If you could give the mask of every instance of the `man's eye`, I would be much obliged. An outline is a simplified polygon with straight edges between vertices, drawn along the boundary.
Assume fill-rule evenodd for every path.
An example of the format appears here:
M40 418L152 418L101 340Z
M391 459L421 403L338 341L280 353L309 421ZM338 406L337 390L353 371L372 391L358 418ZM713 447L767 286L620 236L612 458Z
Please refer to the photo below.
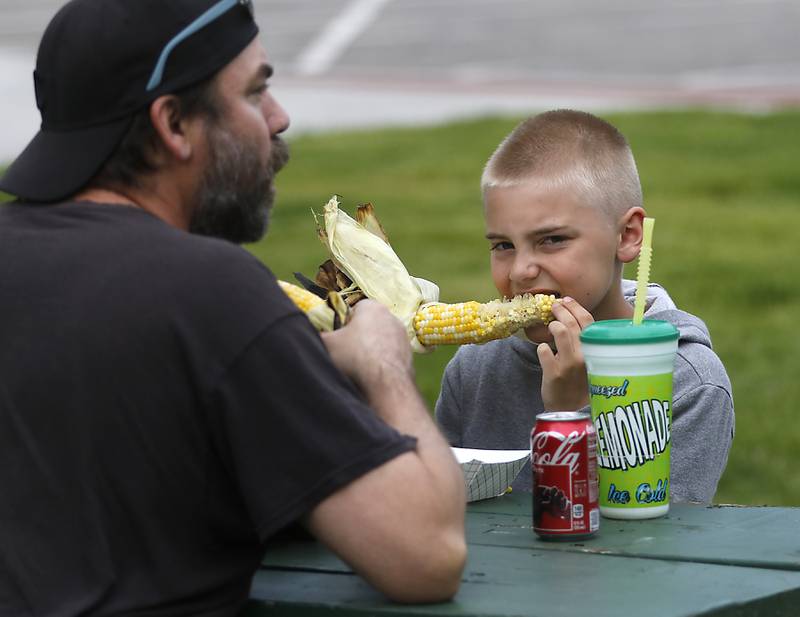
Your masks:
M565 236L559 235L550 235L552 236L547 236L542 239L542 243L546 245L558 245L566 242L569 239Z
M495 242L491 244L490 249L492 251L499 251L510 250L514 248L512 243L508 242Z
M254 95L260 95L267 91L269 87L267 83L263 83L254 88L251 92Z

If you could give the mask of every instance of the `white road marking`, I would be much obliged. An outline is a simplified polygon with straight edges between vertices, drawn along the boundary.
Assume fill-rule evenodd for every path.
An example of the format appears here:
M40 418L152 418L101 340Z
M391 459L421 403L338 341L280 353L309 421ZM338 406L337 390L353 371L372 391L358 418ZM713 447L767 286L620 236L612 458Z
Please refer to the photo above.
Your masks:
M319 75L325 73L341 55L346 49L377 17L379 12L390 0L352 0L339 15L327 24L320 34L301 54L296 63L296 74L304 76Z
M0 166L9 163L19 154L38 131L40 122L39 112L36 107L32 74L36 60L26 53L0 49L0 136Z
M787 62L781 63L738 65L732 65L709 70L690 70L684 71L677 76L678 83L683 87L689 89L733 89L756 88L771 88L780 87L797 89L800 85L800 64Z

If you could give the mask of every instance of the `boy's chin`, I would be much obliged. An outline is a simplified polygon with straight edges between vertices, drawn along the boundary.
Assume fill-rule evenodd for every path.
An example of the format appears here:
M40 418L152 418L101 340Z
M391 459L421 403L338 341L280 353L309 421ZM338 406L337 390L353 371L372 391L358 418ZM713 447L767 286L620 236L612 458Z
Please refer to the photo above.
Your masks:
M537 324L537 325L526 328L525 333L526 337L532 342L537 344L544 343L552 344L554 340L547 326L542 324Z

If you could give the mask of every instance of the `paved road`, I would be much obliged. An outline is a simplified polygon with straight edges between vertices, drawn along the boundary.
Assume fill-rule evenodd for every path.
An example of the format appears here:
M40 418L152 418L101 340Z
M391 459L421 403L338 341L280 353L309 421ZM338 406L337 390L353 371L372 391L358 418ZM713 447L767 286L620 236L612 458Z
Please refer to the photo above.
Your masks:
M706 106L759 110L785 105L800 105L800 2L793 0L490 0L254 0L264 42L278 71L273 88L293 117L292 133L373 125L430 122L486 113L524 113L568 105L594 111L636 108ZM60 0L0 0L0 160L13 158L38 127L30 77L38 41Z

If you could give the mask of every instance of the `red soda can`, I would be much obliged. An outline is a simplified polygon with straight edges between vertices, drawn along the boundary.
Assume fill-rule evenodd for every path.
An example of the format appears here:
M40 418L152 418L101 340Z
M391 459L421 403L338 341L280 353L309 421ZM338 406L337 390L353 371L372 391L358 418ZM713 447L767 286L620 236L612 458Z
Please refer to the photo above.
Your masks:
M596 432L589 412L551 412L538 415L531 436L531 458L533 481L533 530L544 539L556 539L573 540L589 537L599 529L598 484Z

